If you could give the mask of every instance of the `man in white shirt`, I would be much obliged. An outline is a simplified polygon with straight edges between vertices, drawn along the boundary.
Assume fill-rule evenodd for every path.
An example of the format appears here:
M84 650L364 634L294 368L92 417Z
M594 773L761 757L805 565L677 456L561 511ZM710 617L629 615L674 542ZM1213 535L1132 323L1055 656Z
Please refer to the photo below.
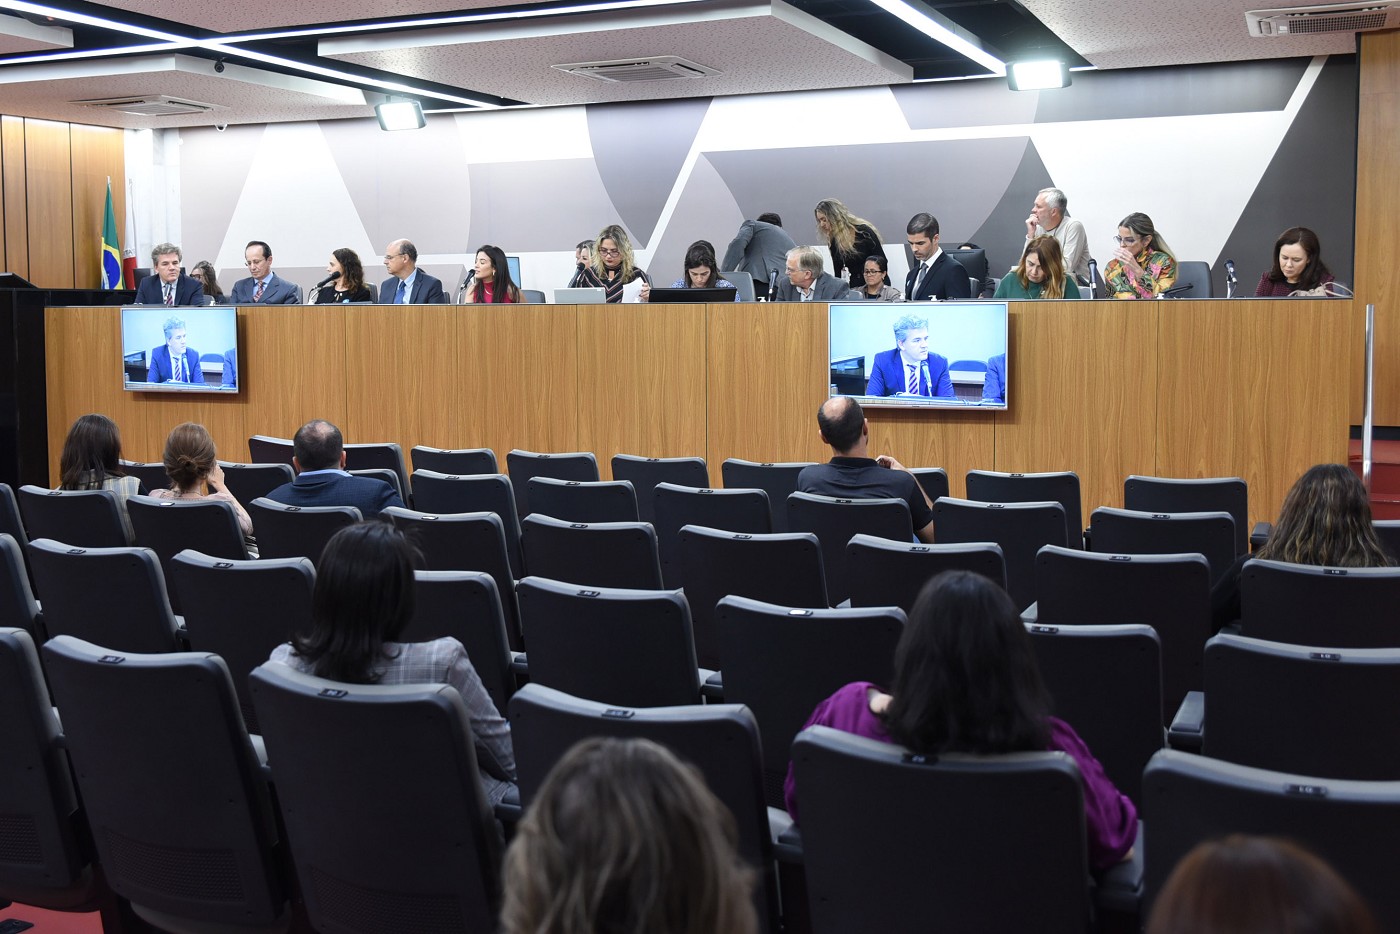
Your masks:
M789 250L786 257L786 281L779 281L775 300L782 302L835 301L860 300L859 294L850 288L847 282L825 272L821 254L814 247L804 246Z
M1068 216L1066 195L1060 189L1051 187L1038 192L1031 214L1026 219L1027 234L1026 246L1036 237L1049 234L1058 241L1063 255L1065 271L1087 283L1091 256L1087 236L1082 223Z

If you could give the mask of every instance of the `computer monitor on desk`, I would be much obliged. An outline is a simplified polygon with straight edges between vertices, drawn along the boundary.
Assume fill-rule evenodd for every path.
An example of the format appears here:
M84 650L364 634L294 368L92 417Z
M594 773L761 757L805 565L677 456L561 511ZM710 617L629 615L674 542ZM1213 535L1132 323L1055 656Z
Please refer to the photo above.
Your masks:
M715 287L713 288L654 288L650 291L648 301L652 303L718 303L735 301L738 289L731 287Z

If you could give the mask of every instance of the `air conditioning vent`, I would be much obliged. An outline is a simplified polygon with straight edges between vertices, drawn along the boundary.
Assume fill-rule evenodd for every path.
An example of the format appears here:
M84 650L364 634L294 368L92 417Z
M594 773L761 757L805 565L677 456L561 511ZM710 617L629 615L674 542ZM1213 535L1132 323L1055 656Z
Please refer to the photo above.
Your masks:
M1245 13L1250 36L1267 38L1293 35L1307 35L1337 33L1351 33L1400 27L1400 3L1381 2L1361 4L1332 4L1280 9L1255 10Z
M674 56L658 56L654 57L612 61L553 65L553 68L572 74L612 82L629 82L707 77L722 74L719 70Z
M145 116L164 116L202 114L216 109L216 105L174 98L167 95L146 95L148 96L82 100L70 102L79 105L103 108L129 114Z

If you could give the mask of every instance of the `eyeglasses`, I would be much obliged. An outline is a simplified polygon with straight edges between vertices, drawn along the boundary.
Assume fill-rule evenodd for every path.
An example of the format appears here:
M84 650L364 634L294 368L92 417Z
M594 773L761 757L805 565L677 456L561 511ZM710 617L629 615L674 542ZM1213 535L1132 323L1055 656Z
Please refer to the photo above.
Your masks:
M600 255L607 256L620 256L622 252L618 249L612 249L602 248L598 251Z
M396 254L385 254L383 258L386 262L391 260L405 255L403 252Z
M864 269L864 275L869 276L874 275L883 276L884 274L881 270L877 269Z
M1112 240L1123 247L1139 241L1142 237L1135 236L1126 238L1118 236L1113 236Z

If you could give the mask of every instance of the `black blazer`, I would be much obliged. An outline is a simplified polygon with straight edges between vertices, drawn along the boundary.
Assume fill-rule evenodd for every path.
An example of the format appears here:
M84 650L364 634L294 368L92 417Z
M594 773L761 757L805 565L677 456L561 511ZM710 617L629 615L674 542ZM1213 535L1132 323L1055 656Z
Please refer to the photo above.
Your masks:
M944 250L937 258L928 271L920 285L918 295L914 294L913 289L919 266L915 265L906 278L905 294L908 301L920 301L934 299L971 298L971 286L966 269Z
M855 227L855 237L851 252L844 253L838 248L834 239L828 243L833 265L832 274L841 279L844 273L852 288L861 288L864 284L863 273L865 260L872 255L883 255L883 248L871 226L862 224ZM886 275L886 284L890 284Z

